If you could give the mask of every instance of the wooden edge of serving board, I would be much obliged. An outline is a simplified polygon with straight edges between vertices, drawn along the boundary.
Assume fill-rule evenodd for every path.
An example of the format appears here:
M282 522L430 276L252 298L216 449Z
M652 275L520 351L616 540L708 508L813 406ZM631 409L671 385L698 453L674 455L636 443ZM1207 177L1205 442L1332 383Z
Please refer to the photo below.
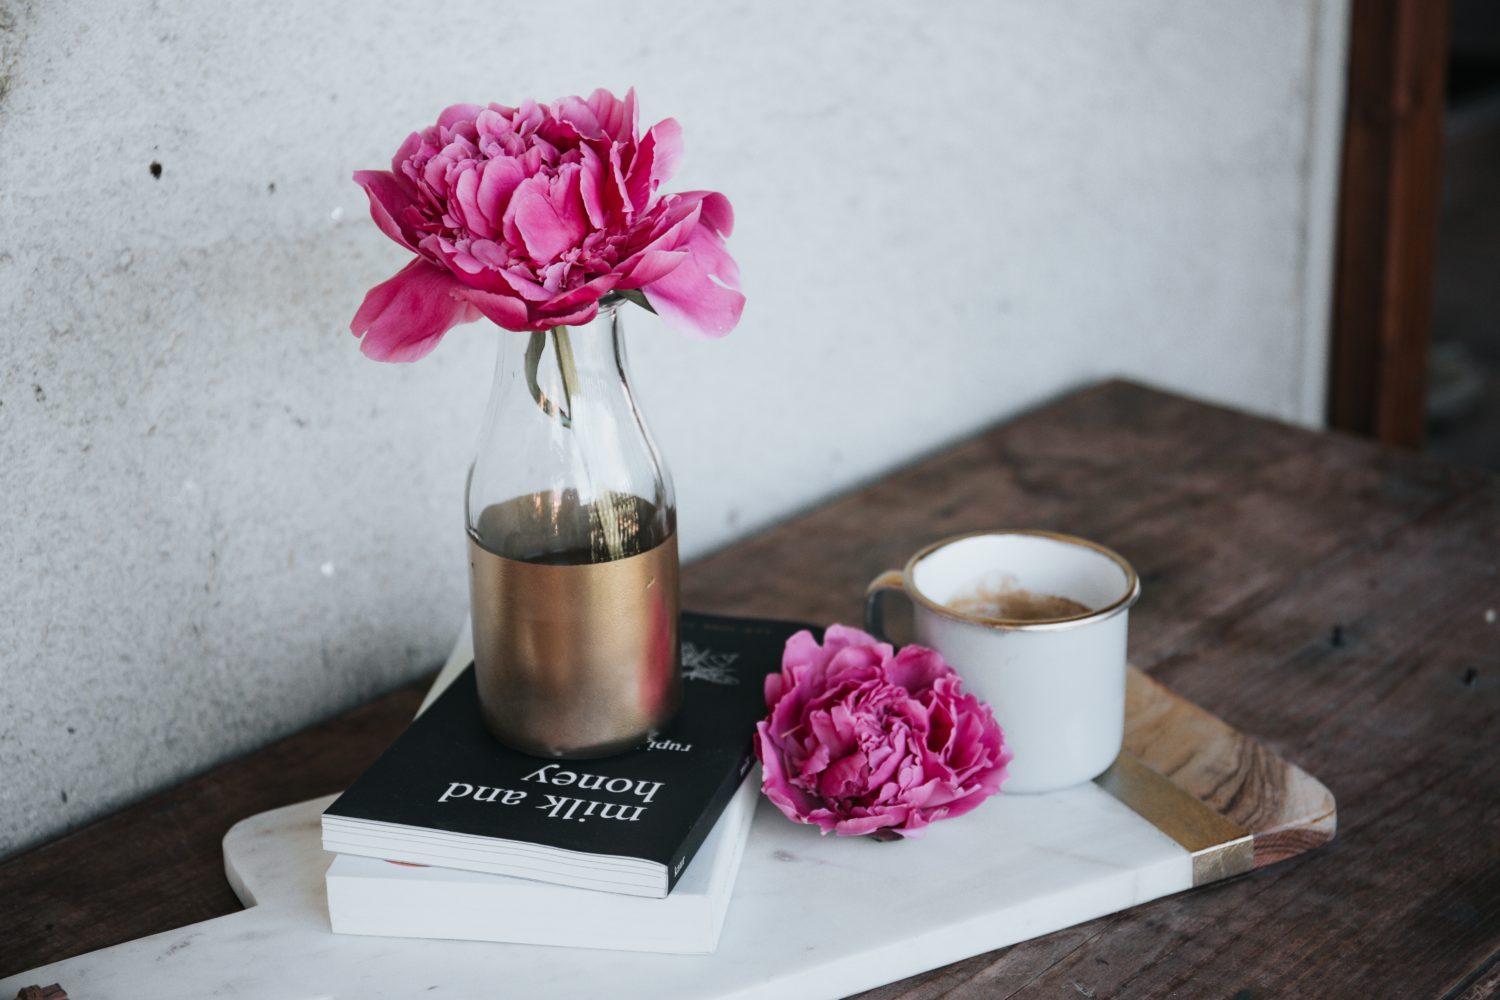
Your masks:
M1187 849L1193 857L1195 886L1230 877L1298 855L1333 840L1336 830L1336 805L1332 793L1317 779L1211 713L1181 697L1133 667L1128 670L1124 749L1113 766L1095 782Z

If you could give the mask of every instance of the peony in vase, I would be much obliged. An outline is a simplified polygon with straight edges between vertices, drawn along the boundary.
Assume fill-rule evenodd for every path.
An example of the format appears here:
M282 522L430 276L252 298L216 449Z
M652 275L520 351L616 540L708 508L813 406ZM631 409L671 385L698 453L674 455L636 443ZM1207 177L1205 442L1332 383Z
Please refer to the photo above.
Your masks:
M737 269L723 242L733 228L732 208L719 192L660 192L682 158L681 128L670 118L639 134L634 91L621 100L603 89L545 104L451 106L431 126L406 138L387 171L357 171L379 229L416 255L398 274L371 289L350 325L366 355L381 361L414 361L431 351L451 327L483 317L503 328L494 388L466 496L477 678L484 723L499 740L548 758L598 756L634 747L670 718L680 700L676 518L673 489L630 389L619 309L630 301L658 314L667 326L710 339L730 332L743 310Z

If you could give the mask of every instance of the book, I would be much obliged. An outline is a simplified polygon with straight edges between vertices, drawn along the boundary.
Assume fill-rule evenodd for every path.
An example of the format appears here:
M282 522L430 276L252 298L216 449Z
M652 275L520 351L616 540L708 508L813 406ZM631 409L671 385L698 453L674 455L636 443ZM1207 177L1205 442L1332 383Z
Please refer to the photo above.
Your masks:
M660 898L671 892L753 762L751 739L755 723L764 716L763 678L779 668L784 642L803 624L683 613L680 626L684 682L683 704L677 718L640 750L597 760L562 761L534 758L501 745L481 724L472 666L460 673L378 760L324 812L323 848L334 853L501 875L622 894Z
M469 940L683 954L710 954L716 949L760 795L754 769L741 784L670 895L660 899L581 889L524 879L444 868L406 865L364 857L337 855L326 876L329 916L334 933L416 938Z
M468 940L681 954L710 954L716 950L759 798L757 770L751 769L670 895L662 899L594 892L524 879L338 854L324 877L330 921L334 933L399 937ZM473 662L470 628L466 621L452 652L418 708L418 716Z

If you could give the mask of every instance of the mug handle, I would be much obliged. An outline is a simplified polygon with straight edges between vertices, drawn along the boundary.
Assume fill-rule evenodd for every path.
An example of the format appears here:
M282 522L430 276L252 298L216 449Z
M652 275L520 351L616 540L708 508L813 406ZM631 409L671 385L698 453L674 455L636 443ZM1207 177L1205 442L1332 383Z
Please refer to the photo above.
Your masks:
M880 641L895 644L885 632L885 619L883 598L887 592L896 591L905 594L904 577L903 572L896 570L888 570L875 577L867 587L864 611L864 629Z

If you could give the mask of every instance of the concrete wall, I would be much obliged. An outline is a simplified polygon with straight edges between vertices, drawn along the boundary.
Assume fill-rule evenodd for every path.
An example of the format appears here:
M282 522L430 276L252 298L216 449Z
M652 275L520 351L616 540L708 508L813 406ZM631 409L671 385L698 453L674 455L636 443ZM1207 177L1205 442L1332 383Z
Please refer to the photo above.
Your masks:
M733 197L749 309L733 337L710 345L675 338L642 312L630 316L638 389L678 484L684 552L691 557L1067 388L1118 372L1290 419L1316 421L1321 410L1346 1L1053 3L496 3L305 5L0 0L0 737L0 856L382 692L439 662L466 611L460 488L485 398L496 331L460 328L430 359L406 368L364 361L345 327L365 288L396 270L403 255L371 225L351 170L384 165L401 139L447 104L638 86L646 123L672 114L684 123L688 152L680 187L717 187Z

